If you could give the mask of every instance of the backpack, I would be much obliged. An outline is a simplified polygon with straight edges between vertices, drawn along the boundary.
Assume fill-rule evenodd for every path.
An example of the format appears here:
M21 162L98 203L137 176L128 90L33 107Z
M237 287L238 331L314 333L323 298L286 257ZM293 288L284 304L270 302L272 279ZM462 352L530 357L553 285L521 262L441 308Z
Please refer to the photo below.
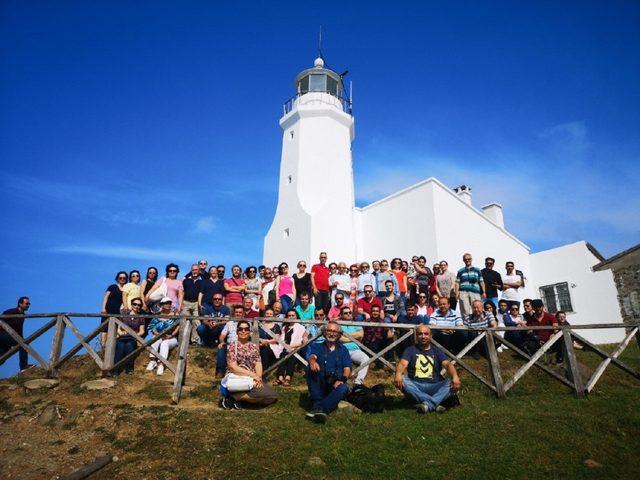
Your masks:
M373 387L369 388L363 385L355 385L354 387L347 396L347 401L364 412L369 413L382 413L384 410L384 404L386 400L385 392L385 388L383 384L378 384Z

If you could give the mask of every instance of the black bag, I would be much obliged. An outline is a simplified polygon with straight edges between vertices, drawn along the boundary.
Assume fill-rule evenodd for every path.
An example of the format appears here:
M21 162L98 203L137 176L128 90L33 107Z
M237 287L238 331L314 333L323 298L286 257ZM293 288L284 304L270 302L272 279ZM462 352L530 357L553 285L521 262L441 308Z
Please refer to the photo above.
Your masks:
M382 413L384 410L384 404L386 400L384 385L378 384L371 388L369 388L363 385L357 385L351 390L347 396L347 401L364 412L369 413Z

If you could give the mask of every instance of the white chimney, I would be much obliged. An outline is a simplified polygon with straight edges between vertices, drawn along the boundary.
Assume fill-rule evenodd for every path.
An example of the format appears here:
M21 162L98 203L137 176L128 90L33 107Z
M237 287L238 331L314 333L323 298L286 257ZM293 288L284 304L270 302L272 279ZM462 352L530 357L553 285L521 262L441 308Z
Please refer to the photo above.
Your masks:
M453 188L453 190L466 204L471 205L471 187L464 185L460 185L460 186Z
M504 229L504 223L503 210L502 205L496 203L491 203L481 208L485 216L494 223L500 227Z

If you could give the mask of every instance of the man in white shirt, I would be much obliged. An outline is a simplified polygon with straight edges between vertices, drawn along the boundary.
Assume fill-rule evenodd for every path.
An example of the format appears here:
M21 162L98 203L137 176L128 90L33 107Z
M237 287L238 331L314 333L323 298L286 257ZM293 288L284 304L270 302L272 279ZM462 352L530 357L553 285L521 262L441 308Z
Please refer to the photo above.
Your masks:
M506 268L506 275L502 277L503 283L502 295L501 299L507 301L509 309L512 306L520 306L520 297L519 288L522 287L522 277L516 273L515 266L513 261L507 261L505 266Z

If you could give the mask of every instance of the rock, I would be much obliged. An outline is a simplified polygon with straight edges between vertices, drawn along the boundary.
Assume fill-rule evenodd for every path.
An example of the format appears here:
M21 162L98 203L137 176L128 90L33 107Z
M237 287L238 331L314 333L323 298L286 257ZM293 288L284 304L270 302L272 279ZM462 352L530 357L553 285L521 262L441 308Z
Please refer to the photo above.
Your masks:
M363 412L358 408L351 404L345 401L340 401L338 405L338 412L342 412L344 414L348 415L355 414L359 414Z
M59 380L55 379L34 379L25 382L24 387L29 390L35 390L43 388L51 389L59 384Z
M587 459L583 462L585 466L592 469L597 468L602 468L603 465L596 461L592 459Z
M88 390L100 390L112 388L117 385L116 381L104 378L100 379L92 380L85 382L81 384L81 388Z
M310 457L307 463L310 466L314 466L321 467L326 466L325 462L319 457Z
M39 423L42 425L47 425L51 423L60 419L58 415L58 410L57 412L58 405L50 405L43 409L38 419Z
M20 410L15 410L9 413L2 418L4 419L8 419L20 416L24 414L26 412L23 410L18 409Z

